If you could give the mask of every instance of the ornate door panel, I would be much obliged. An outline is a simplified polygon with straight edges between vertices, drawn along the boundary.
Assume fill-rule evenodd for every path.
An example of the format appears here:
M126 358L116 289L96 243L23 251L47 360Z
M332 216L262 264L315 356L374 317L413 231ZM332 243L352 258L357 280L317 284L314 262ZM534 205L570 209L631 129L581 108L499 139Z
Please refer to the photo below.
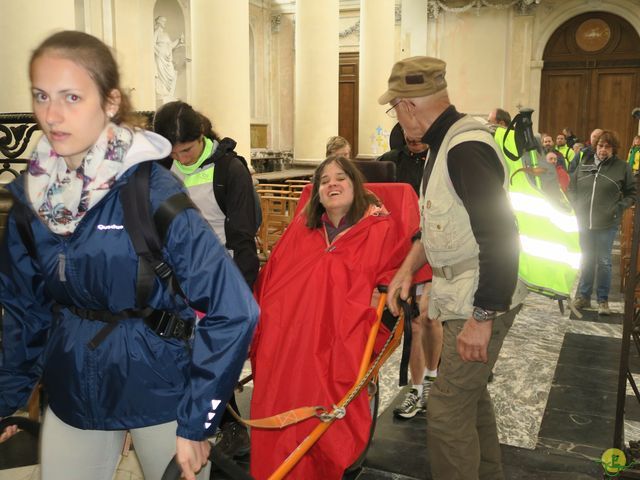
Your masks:
M541 98L540 115L540 132L550 133L553 137L565 127L569 126L575 131L582 131L587 129L587 104L583 98L588 95L590 85L589 72L585 70L559 70L546 73L542 80L542 89L544 93Z
M358 81L359 75L359 58L358 53L341 53L339 65L339 129L338 134L348 140L351 145L352 158L356 158L358 150L358 111L359 85Z
M539 130L555 135L564 127L570 127L582 141L589 139L590 132L597 127L616 131L619 135L622 146L620 153L624 155L633 137L637 132L637 122L631 116L631 110L640 105L640 38L634 28L624 19L615 15L602 12L593 12L574 17L563 24L550 38L545 49L542 75Z
M589 97L590 102L589 111L590 116L589 121L590 125L601 126L616 131L620 136L620 140L625 149L618 153L624 156L633 137L637 133L638 123L631 116L631 110L638 105L638 97L640 73L640 69L620 68L622 69L595 69L592 74L593 95Z

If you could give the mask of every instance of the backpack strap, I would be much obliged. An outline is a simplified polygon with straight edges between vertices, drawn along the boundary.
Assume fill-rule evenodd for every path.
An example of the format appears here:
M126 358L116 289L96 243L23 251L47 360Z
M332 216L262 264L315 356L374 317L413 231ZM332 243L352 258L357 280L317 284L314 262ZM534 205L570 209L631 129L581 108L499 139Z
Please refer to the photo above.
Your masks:
M215 160L214 165L215 165L213 185L214 196L218 205L225 216L227 215L226 197L227 195L227 179L229 175L230 163L233 156L232 151Z
M21 202L14 199L14 203L12 208L14 213L14 216L19 235L29 255L33 259L37 259L37 254L33 232L31 226L31 221L33 217L33 212L29 207Z
M139 257L136 285L136 304L139 308L147 306L153 291L154 282L156 276L163 280L169 280L169 288L180 295L184 296L174 276L171 267L164 260L162 254L162 247L165 235L173 219L178 213L187 208L197 208L185 193L178 193L163 202L154 216L151 215L151 205L149 197L150 187L150 178L152 162L143 162L138 167L129 180L120 190L120 199L123 207L124 225L127 232Z
M214 195L218 205L226 218L227 215L227 207L226 203L227 193L227 188L230 166L232 159L237 157L244 165L248 172L250 170L244 157L237 155L233 150L223 155L214 161L215 167L213 186ZM257 192L253 188L254 204L256 215L256 224L255 229L256 233L262 223L262 212L260 198Z
M177 215L183 210L190 208L198 209L187 194L180 192L165 200L158 208L155 213L153 218L161 243L164 244L165 237L171 223L176 215Z

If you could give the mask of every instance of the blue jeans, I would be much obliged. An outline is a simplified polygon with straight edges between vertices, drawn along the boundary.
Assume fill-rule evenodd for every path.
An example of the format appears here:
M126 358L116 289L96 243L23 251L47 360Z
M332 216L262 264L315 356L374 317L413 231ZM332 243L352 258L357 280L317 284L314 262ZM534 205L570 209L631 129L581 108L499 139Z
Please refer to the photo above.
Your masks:
M596 293L598 302L607 301L609 294L611 283L611 258L613 242L618 230L617 225L608 229L594 230L580 230L579 235L579 239L582 252L581 273L578 288L578 296L585 298L590 299L593 290L594 276L596 281Z

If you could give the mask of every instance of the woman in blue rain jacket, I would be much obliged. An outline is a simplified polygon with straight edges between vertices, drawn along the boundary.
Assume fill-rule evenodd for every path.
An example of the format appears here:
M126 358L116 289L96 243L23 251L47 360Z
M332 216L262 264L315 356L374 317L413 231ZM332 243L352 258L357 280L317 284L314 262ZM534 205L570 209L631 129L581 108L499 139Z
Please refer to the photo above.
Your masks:
M159 135L131 127L126 121L131 108L118 83L117 67L108 48L97 39L81 32L62 32L49 37L33 54L30 66L34 112L44 134L36 148L27 173L7 186L17 203L33 212L30 222L36 254L30 257L16 224L16 208L10 213L0 252L0 303L4 308L0 370L0 417L10 415L26 402L36 382L41 379L50 401L43 422L41 457L43 479L72 478L112 478L125 432L130 429L146 478L157 478L175 452L185 477L192 479L206 461L209 446L204 440L214 432L246 358L258 312L247 285L232 260L198 211L190 208L175 215L165 237L162 255L171 267L185 297L176 294L157 277L148 304L155 310L176 313L195 329L191 338L161 337L141 318L121 318L113 330L99 339L107 323L89 319L88 311L118 314L136 307L136 284L139 259L123 224L121 189L141 163L167 157L172 146ZM173 175L154 162L150 177L150 200L152 213L168 198L185 189ZM195 326L193 308L206 314ZM1 441L14 432L3 432Z

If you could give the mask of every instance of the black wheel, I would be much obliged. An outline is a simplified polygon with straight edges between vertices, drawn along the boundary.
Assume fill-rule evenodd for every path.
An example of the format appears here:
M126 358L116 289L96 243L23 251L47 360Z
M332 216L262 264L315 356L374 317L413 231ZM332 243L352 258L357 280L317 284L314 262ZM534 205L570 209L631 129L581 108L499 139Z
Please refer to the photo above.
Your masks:
M212 464L212 473L214 465L221 470L231 478L235 480L253 480L249 473L231 459L221 452L214 446L211 449L209 459ZM167 466L161 480L179 480L181 477L181 470L174 456Z
M36 464L39 462L38 447L38 440L40 429L40 423L24 417L14 417L5 417L0 422L0 432L4 431L5 428L14 425L24 432L19 432L6 441L0 444L0 470L8 469Z
M343 478L345 480L354 479L359 472L364 462L373 438L377 421L377 416L379 404L379 384L377 378L375 382L370 383L368 388L369 402L372 420L371 422L368 441L359 457L355 460L353 464L346 469Z

